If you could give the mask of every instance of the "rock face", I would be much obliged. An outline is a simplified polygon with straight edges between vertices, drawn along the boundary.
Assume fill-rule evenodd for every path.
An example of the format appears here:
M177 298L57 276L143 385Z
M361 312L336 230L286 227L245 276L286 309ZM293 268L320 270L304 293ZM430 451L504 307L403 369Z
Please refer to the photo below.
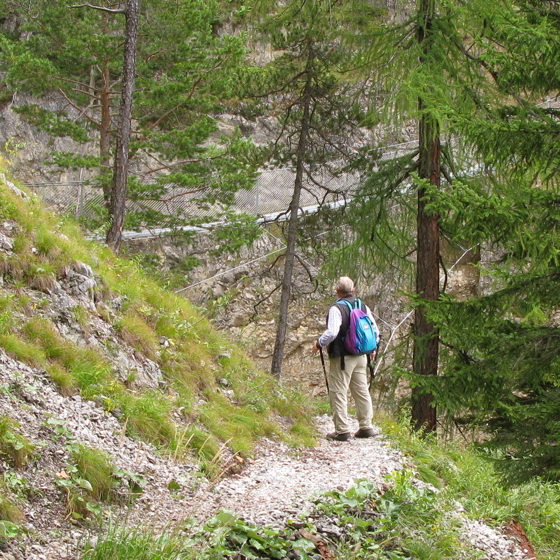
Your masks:
M113 365L115 375L122 381L134 379L134 385L138 387L157 388L163 383L163 375L158 365L152 360L140 354L119 337L112 324L106 321L103 316L115 318L121 304L121 299L116 297L106 304L103 299L101 282L90 266L77 260L57 278L52 278L42 290L26 287L22 289L30 300L30 304L37 310L36 314L50 319L58 332L65 338L80 346L93 348L102 353ZM12 252L14 239L18 232L18 223L11 221L6 221L0 224L0 252L9 256ZM0 274L0 286L4 284ZM113 353L110 348L118 348Z

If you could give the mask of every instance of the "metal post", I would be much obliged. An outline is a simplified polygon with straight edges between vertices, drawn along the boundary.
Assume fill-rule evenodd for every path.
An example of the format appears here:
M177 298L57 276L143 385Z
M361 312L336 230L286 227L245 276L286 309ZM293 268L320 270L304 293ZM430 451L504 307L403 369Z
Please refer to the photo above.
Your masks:
M83 176L83 169L84 168L80 169L79 179L78 194L78 203L76 209L76 218L80 218L83 208L84 197L83 188L83 182L82 184Z

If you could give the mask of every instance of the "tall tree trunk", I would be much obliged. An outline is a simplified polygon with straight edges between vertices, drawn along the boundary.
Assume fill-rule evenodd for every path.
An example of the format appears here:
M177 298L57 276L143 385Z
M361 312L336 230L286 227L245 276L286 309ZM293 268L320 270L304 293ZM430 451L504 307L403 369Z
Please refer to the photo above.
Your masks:
M106 238L107 243L115 252L119 251L122 235L127 191L128 167L128 149L131 130L132 101L135 84L136 58L136 46L139 4L139 0L127 0L126 9L126 35L124 51L123 84L118 131L117 130L116 146L110 208L111 220L111 225Z
M287 328L288 312L295 255L298 224L298 214L303 178L305 154L306 154L311 115L313 64L314 55L312 45L309 44L306 81L302 101L303 111L299 138L296 156L296 173L293 196L290 206L290 217L288 227L288 235L281 295L279 319L271 367L271 372L276 379L280 378L284 353L285 339Z
M426 300L435 301L439 299L439 266L440 248L439 215L426 212L426 189L419 189L418 196L417 225L417 250L416 293ZM431 185L440 186L440 137L439 122L428 112L423 100L419 99L418 103L421 116L419 124L419 176L429 180ZM437 329L427 320L424 307L420 306L415 309L413 364L414 373L422 375L437 375L439 350ZM432 395L422 394L418 388L412 390L412 417L416 429L423 429L429 432L436 430L436 410L432 403ZM430 48L433 18L435 13L435 0L421 0L421 14L423 22L418 35L418 40L424 44L424 54Z
M110 87L108 61L105 60L102 68L101 81L101 113L100 136L100 170L103 187L104 203L106 208L110 210L111 193L108 182L110 153L109 128L110 130L110 98L109 91Z

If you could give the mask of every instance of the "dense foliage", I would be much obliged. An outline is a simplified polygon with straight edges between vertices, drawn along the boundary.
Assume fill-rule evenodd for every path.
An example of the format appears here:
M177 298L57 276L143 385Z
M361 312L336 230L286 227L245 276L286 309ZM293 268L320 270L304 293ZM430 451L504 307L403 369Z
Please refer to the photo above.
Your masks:
M493 97L479 96L479 108L470 119L462 118L456 110L458 130L485 165L485 175L463 178L438 195L435 207L445 215L444 229L451 238L493 251L482 271L492 277L492 289L473 301L461 302L445 299L433 308L433 318L440 327L446 355L442 364L444 375L430 388L449 413L474 421L493 435L487 446L501 449L495 456L507 471L511 480L526 479L537 475L556 480L560 479L560 452L557 445L560 434L560 407L558 401L560 382L560 327L558 321L558 303L560 299L560 265L558 243L560 212L557 151L553 147L560 133L560 110L535 103L544 97L555 97L559 85L558 56L560 50L559 13L556 5L545 1L481 10L485 23L477 38L473 59L492 76Z
M130 229L153 224L175 226L196 222L209 206L225 209L232 203L236 190L253 186L256 176L255 152L251 144L236 131L227 135L219 133L216 118L236 95L235 69L242 63L245 51L243 36L216 33L222 17L221 7L218 1L187 0L174 4L173 9L160 0L141 2L136 63L136 87L132 107L133 129L129 150L130 166L126 228ZM51 99L46 105L38 99L17 101L15 107L26 119L54 136L68 136L78 143L75 152L53 152L51 162L63 168L90 170L91 185L103 188L106 208L111 196L111 167L117 127L117 112L123 69L123 16L72 3L37 0L29 3L8 2L8 15L18 21L17 31L0 35L0 62L6 75L9 92L24 92ZM99 146L99 157L92 155L84 146L92 141Z

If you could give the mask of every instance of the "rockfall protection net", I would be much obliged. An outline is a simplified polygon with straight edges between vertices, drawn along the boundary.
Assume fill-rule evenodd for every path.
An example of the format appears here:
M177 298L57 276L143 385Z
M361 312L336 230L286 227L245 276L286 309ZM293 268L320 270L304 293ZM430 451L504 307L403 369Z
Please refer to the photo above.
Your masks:
M238 190L233 207L234 211L256 216L287 211L292 198L295 178L295 170L291 168L276 168L262 171L252 190ZM49 206L61 214L70 214L80 217L94 216L103 204L102 188L93 186L87 181L61 181L57 182L30 183L26 185ZM343 202L352 195L358 184L359 178L357 174L342 172L336 168L336 162L327 168L306 169L303 179L303 190L301 194L300 207L305 208L324 203ZM165 194L158 200L127 200L127 211L140 210L154 210L167 215L181 214L187 218L210 218L218 216L222 209L219 204L201 206L196 202L209 191L192 192L188 189L175 187L171 184L166 186ZM387 160L408 153L414 149L418 142L409 142L386 147L380 159Z

